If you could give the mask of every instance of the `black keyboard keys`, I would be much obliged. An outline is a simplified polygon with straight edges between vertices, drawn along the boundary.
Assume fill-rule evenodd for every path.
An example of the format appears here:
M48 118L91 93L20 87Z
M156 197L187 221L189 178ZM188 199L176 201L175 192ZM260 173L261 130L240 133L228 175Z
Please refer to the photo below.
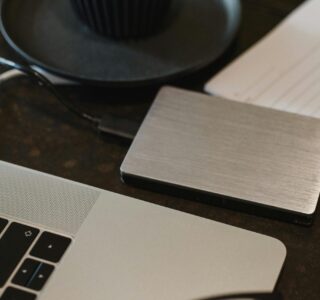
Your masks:
M38 261L37 261L30 259L26 259L17 272L12 281L15 284L26 287L31 279L39 268L41 263Z
M0 234L2 232L8 223L8 221L2 218L0 218Z
M71 239L61 236L47 232L44 232L40 237L33 249L32 248L31 255L35 257L37 257L51 262L58 263L67 249L71 242Z
M39 232L39 230L31 227L16 223L12 223L5 232L0 240L0 264L1 268L0 277L0 287L3 287L6 282L9 278L14 270L30 247L32 243L35 239Z
M26 259L19 269L17 273L14 277L12 281L15 284L28 288L38 291L41 290L49 278L54 269L54 266L34 260L30 259Z
M29 288L34 290L39 291L41 290L49 278L52 273L54 269L55 268L51 265L45 263L41 263L39 267L35 273L34 274L27 286Z
M10 287L8 288L7 288L1 298L1 300L34 300L36 299L36 295L31 293L20 290L15 288Z

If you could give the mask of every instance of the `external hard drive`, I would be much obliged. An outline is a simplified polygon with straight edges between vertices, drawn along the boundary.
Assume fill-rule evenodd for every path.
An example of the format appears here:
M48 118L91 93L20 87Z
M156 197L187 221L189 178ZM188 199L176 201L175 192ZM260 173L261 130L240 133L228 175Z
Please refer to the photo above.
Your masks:
M160 92L145 119L121 167L121 173L125 182L197 200L202 200L232 208L248 211L255 214L270 216L301 224L311 224L318 201L320 185L320 120L317 119L236 102L219 98L173 88L165 87Z

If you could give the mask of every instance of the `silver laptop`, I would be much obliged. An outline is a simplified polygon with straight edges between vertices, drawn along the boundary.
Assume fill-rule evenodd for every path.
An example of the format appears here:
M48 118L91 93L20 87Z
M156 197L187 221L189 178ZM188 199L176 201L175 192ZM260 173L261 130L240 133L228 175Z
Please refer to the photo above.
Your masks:
M3 162L0 162L0 290L1 300L55 300L59 299L78 300L110 300L180 300L201 299L223 294L247 292L271 292L274 288L286 256L286 250L283 244L275 239L137 200Z
M229 207L280 218L297 223L310 224L318 203L320 187L320 120L312 118L236 102L192 92L166 87L160 92L139 131L121 167L123 179L129 183L141 184L146 187L177 194L194 199L201 199Z

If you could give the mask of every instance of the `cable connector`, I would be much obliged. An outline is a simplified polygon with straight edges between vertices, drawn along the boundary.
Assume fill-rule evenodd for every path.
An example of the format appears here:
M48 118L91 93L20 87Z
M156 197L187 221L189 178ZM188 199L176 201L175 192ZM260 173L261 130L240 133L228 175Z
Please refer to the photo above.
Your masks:
M99 131L105 133L124 138L129 140L133 140L135 138L136 134L137 133L140 126L140 123L116 116L115 116L111 114L105 114L100 120L98 127L97 127Z

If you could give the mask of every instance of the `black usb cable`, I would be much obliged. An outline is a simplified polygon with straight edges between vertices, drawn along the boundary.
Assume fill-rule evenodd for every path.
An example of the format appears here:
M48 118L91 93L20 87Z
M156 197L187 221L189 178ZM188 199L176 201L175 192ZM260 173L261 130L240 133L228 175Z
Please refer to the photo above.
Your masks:
M111 114L105 114L101 117L98 117L85 112L80 109L72 104L63 97L49 80L44 76L33 68L27 65L21 64L5 58L0 57L0 65L4 66L10 69L18 70L22 74L30 77L36 81L38 85L45 88L63 105L71 112L74 114L90 123L100 132L116 136L130 140L133 140L136 134L139 127L138 123L122 118L117 117Z

